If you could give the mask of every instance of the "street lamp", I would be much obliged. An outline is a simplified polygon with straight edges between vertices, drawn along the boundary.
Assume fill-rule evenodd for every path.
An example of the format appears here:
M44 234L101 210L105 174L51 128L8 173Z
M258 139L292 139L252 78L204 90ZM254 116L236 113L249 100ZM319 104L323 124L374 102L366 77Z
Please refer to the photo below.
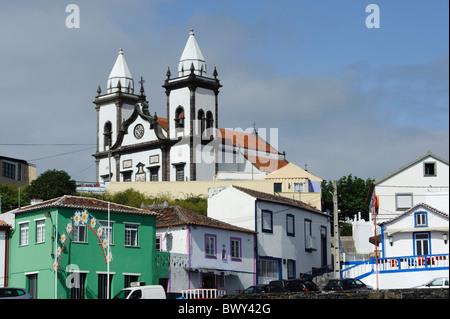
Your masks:
M339 238L339 233L338 216L339 212L338 207L337 184L337 180L333 180L334 193L331 192L327 189L323 187L321 188L327 191L332 195L333 199L333 229L334 249L333 253L334 259L334 275L336 279L340 279L340 261Z

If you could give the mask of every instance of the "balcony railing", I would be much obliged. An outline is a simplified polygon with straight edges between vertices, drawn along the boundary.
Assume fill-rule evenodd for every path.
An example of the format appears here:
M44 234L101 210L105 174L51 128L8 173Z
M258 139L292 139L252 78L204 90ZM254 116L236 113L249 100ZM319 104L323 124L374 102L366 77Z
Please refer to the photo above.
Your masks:
M341 271L342 278L362 278L377 271L381 273L385 272L385 273L389 272L416 271L430 269L444 269L449 267L449 254L438 254L434 255L412 256L407 256L384 258L377 258L378 264L375 263L375 258L370 259L356 264Z
M216 296L225 295L227 290L221 289L199 288L198 288L194 289L185 289L181 291L182 295L185 299L215 299L218 297Z

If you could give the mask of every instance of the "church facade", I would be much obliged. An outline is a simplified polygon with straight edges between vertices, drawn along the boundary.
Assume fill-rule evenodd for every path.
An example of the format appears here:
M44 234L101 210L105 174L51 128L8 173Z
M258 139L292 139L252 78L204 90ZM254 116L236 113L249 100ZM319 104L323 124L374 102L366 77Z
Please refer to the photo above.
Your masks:
M139 92L135 92L135 84L121 49L107 81L107 92L103 95L99 85L94 102L97 113L97 149L95 155L97 182L175 181L214 180L220 171L226 171L237 179L249 177L245 173L251 171L252 176L263 176L285 165L284 156L257 134L257 130L247 133L240 131L218 129L218 97L221 86L215 67L211 77L208 77L206 63L195 37L192 28L179 62L177 75L173 78L169 67L163 86L167 97L167 117L163 118L151 114L141 78Z

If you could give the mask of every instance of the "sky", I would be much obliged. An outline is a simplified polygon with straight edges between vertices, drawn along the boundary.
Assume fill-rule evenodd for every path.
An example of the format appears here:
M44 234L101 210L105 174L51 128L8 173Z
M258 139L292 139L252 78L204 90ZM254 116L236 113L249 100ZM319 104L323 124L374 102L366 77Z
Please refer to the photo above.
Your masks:
M166 95L162 87L168 67L175 71L192 27L205 59L209 78L216 66L222 86L219 95L219 128L278 128L278 139L267 138L291 162L326 180L334 180L350 174L357 177L378 179L430 151L448 161L449 153L449 2L445 0L226 0L128 0L69 0L20 0L0 2L0 155L23 159L35 164L38 176L49 169L65 170L76 181L95 182L96 116L94 101L98 85L105 91L108 77L121 47L136 85L142 75L150 112L166 118ZM70 3L79 7L79 28L68 28L65 20L75 12L65 9ZM376 12L365 10L370 3L378 6L379 28L368 28Z

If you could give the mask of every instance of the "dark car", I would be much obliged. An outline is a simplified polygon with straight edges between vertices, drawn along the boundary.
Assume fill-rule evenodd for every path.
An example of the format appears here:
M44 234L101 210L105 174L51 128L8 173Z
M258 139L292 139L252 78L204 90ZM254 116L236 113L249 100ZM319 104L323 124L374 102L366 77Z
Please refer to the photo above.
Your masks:
M21 288L1 287L0 288L0 299L32 299L31 295L30 295L26 289Z
M243 293L246 294L266 293L288 292L288 290L278 286L270 284L259 284L261 285L257 285L251 286L244 290Z
M282 280L277 280L269 282L269 284L272 284L288 290L291 292L308 291L318 291L320 290L316 283L309 279L280 279Z
M348 279L330 279L324 288L325 291L346 290L372 290L372 287L368 286L358 279L350 278L346 278Z

